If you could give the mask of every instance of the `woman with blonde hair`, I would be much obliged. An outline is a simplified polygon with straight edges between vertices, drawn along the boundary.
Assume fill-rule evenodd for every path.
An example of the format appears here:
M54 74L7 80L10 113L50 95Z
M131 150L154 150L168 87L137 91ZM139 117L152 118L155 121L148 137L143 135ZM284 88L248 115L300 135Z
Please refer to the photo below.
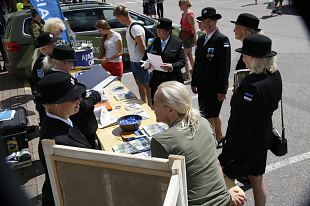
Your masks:
M181 155L185 156L187 181L187 187L188 201L189 205L211 205L215 206L230 205L242 205L245 199L244 195L241 191L233 192L231 197L227 190L221 169L217 159L216 148L214 133L208 120L201 117L199 112L192 108L191 98L188 90L184 84L176 81L169 81L161 84L155 94L153 107L156 117L156 121L165 123L170 127L165 132L154 135L151 141L151 151L153 157L168 158L169 154Z
M112 30L110 26L107 21L103 20L98 20L95 26L100 34L102 35L102 38L100 48L100 53L98 57L98 59L102 61L103 65L103 67L113 75L118 76L120 81L123 74L122 50L122 39L120 34Z
M60 38L61 34L65 29L65 25L63 21L59 18L55 17L57 18L49 18L45 23L43 29L45 32L49 32L53 34L55 38Z
M226 141L223 146L222 152L219 156L219 160L223 169L224 174L233 179L244 177L248 177L253 189L253 193L255 202L255 206L262 206L266 205L266 201L267 191L263 181L263 175L265 172L268 148L270 148L272 137L272 117L273 113L277 108L282 95L282 82L280 73L277 69L274 56L278 53L271 50L272 41L268 37L258 34L253 34L244 39L242 48L235 50L242 54L244 62L247 68L251 71L249 75L244 78L239 86L234 93L231 100L231 112L225 137Z
M188 0L179 0L179 6L181 11L183 11L181 21L180 19L181 30L179 36L179 37L183 42L185 56L188 57L190 63L192 68L194 67L194 60L192 52L192 47L195 45L196 41L196 36L195 21L194 12L189 9L191 6L191 2ZM186 73L185 74L185 80L189 80L191 77L188 61L186 61L185 68Z

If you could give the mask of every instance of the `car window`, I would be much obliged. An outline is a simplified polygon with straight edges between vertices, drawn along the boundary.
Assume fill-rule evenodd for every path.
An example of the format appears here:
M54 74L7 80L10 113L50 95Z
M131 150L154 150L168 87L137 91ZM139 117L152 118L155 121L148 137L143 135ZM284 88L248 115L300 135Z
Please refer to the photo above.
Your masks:
M112 8L108 8L110 9L104 9L103 12L105 19L109 24L112 29L119 28L123 28L127 26L122 24L116 19L116 17L112 15L114 14L113 13L114 9Z
M23 32L26 34L30 35L30 32L32 19L30 16L28 19L27 17L24 21L24 25Z
M134 13L129 12L129 13L131 17L134 21L139 21L143 22L145 26L151 25L155 24L153 22L142 16L138 15Z
M67 18L71 28L74 32L76 32L91 31L96 30L95 25L96 21L102 19L104 19L104 15L102 11L102 9L86 9L82 10L66 11L63 15Z

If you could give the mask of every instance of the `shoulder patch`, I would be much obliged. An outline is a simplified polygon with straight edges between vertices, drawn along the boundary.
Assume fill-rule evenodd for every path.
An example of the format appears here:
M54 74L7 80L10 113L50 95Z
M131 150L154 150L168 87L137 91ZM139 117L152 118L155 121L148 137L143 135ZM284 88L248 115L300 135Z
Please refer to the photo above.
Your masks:
M39 69L36 71L38 78L42 79L45 75L44 70L43 69Z
M228 42L224 42L223 46L226 47L230 47L230 43Z
M244 94L244 98L243 98L245 101L252 102L253 97L254 95L250 93L246 92Z

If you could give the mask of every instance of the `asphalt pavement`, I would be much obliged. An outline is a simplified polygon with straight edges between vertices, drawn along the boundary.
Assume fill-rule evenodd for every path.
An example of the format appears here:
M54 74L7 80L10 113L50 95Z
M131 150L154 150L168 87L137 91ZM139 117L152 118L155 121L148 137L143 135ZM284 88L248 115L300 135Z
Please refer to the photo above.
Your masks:
M309 88L310 72L309 68L310 62L310 54L309 34L303 23L302 19L294 10L292 5L288 5L288 1L284 1L284 5L282 11L284 15L279 15L271 16L271 10L266 9L266 1L258 0L258 4L254 4L254 0L192 0L192 9L196 16L200 16L202 8L210 6L216 8L223 18L218 21L218 26L222 33L228 36L231 42L232 52L232 66L230 78L230 86L232 83L232 76L236 62L240 55L233 50L241 46L241 42L234 39L234 24L230 23L231 20L236 20L238 15L245 12L253 14L260 18L260 25L265 35L269 36L273 41L273 50L277 51L278 68L282 75L283 83L283 100L284 118L286 130L286 136L288 140L288 154L283 157L277 157L270 153L268 155L266 172L264 179L267 186L268 194L267 205L278 206L286 206L310 205L310 177L309 173L310 165L310 141L309 137L310 131L310 107L309 103L310 99L310 92ZM177 0L164 0L164 16L171 19L176 22L180 21L181 12L179 9ZM142 1L134 0L107 0L108 3L118 4L122 3L128 6L130 9L142 12ZM223 105L221 113L223 121L223 132L225 133L229 116L230 108L229 104L232 92L229 91L226 100ZM137 90L131 73L124 75L123 81L129 88L137 94ZM246 205L254 205L252 190L248 185L244 185L239 183L246 191L247 201ZM278 108L273 117L275 126L281 130L280 110ZM193 105L197 108L197 96L192 94Z

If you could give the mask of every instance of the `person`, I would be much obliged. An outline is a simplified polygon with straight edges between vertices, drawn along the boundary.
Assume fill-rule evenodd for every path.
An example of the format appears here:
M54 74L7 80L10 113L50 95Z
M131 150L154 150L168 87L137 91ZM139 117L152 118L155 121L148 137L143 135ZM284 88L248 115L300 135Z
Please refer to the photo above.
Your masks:
M98 148L98 144L96 142L97 137L96 134L98 127L97 121L93 111L94 111L94 105L101 101L101 96L98 91L90 90L86 98L86 94L83 95L80 104L80 110L75 114L70 117L73 123L75 124L88 140L93 148L96 149ZM74 50L69 46L59 45L54 48L52 53L50 57L51 57L51 64L52 62L51 68L52 68L50 73L60 72L69 73L74 66L75 59ZM74 81L78 82L75 78Z
M102 60L103 64L103 67L108 71L114 76L118 76L119 80L121 80L123 73L122 51L123 46L122 45L122 39L120 34L112 30L110 26L107 21L103 20L98 20L95 26L96 28L102 36L100 48L100 53L98 57L98 59Z
M179 3L180 10L183 11L181 21L180 19L181 30L179 36L179 37L183 42L184 49L185 55L188 58L192 68L194 67L194 60L192 52L192 48L196 42L196 31L195 26L194 13L188 8L190 8L192 4L189 0L180 0ZM189 66L187 59L186 58L185 71L185 80L190 80L191 76Z
M43 78L49 73L49 69L44 67L43 65L43 61L45 57L52 54L53 49L56 45L57 40L52 34L47 32L43 32L38 36L37 41L37 45L38 47L34 53L34 55L38 53L40 54L36 57L32 57L34 61L31 74L31 82L30 80L32 92L36 106L36 110L38 111L40 120L40 124L42 122L45 116L45 110L43 106L40 102L39 94L37 90L37 85L39 81Z
M31 10L32 20L31 24L30 35L31 35L34 47L37 48L37 39L39 35L43 32L43 24L41 23L42 19L40 15L39 15L35 9L33 9Z
M158 18L163 18L164 17L164 13L163 4L164 0L156 0L156 6Z
M148 0L143 0L143 14L148 16L149 15L148 10Z
M5 64L6 60L6 53L4 47L3 40L5 32L6 25L6 21L4 15L5 17L5 10L2 8L0 8L0 51L4 64L2 67L0 63L0 72L4 72L7 71Z
M219 115L223 101L225 100L228 87L228 79L230 70L231 56L231 52L229 39L218 30L217 25L217 20L221 19L221 15L216 13L216 9L212 7L209 7L202 9L201 16L196 18L202 21L203 27L206 33L198 38L195 56L196 60L194 65L192 82L191 83L193 93L198 93L198 97L199 107L204 117L208 119L213 127L214 127L217 141L220 144L223 137L221 129L221 119Z
M230 22L235 24L234 32L235 34L235 39L240 40L241 42L248 36L256 33L260 33L261 29L259 28L258 27L260 21L256 16L249 13L241 13L238 17L236 21L232 21ZM236 66L236 70L246 69L245 64L242 59L242 55L240 55L240 57L238 61Z
M161 84L155 94L153 107L156 117L156 121L165 123L170 127L166 131L153 136L151 142L151 151L152 157L167 158L171 154L181 155L185 156L188 202L189 205L210 205L214 206L221 205L232 205L230 194L227 190L221 169L217 157L215 146L215 139L213 135L213 131L210 124L206 119L201 117L200 113L192 107L189 91L185 85L176 81L168 81ZM245 200L244 193L239 193L233 199L235 205L242 205Z
M152 18L156 18L156 0L148 0L148 15Z
M272 10L272 14L276 14L277 12L278 15L282 15L282 8L283 0L273 0L275 1L274 5L274 9Z
M171 20L166 18L159 19L159 23L156 27L157 35L158 37L152 40L152 43L148 44L148 52L156 55L160 55L164 63L160 67L165 71L154 70L152 71L150 83L152 100L157 89L159 85L163 82L174 80L183 83L183 78L181 70L184 67L185 63L184 49L182 45L182 41L176 38L172 34L172 29L173 29Z
M141 61L144 56L146 50L145 37L145 32L144 28L140 25L134 24L136 25L130 26L133 22L132 18L129 15L127 6L122 5L118 5L114 10L113 14L120 23L125 24L129 28L131 28L130 31L127 28L126 34L126 38L127 42L131 68L135 79L136 84L137 84L141 100L148 104L150 107L152 103L151 94L149 84L149 74L147 70L141 67ZM133 39L130 34L135 38Z
M57 72L48 75L38 82L38 89L41 95L41 100L46 109L46 117L43 122L41 127L39 144L38 149L40 160L44 169L45 179L42 190L42 206L50 206L55 205L54 201L46 164L41 141L44 139L54 139L56 144L92 149L91 145L83 134L69 118L71 116L77 113L79 110L82 94L86 91L85 85L75 82L71 75L63 72Z
M243 60L251 72L248 76L243 79L240 85L234 93L231 100L231 112L225 137L226 141L224 144L222 152L218 158L225 174L230 178L248 177L253 188L253 193L256 206L262 206L266 204L266 187L263 181L263 176L266 166L267 152L271 145L272 131L272 114L277 108L282 95L282 83L281 76L277 68L274 57L277 53L271 50L272 42L270 38L260 34L254 34L245 38L242 47L235 50L243 55Z
M53 34L54 37L59 39L62 33L65 29L65 25L61 19L56 17L54 18L49 18L45 23L43 29L45 32L49 32Z

